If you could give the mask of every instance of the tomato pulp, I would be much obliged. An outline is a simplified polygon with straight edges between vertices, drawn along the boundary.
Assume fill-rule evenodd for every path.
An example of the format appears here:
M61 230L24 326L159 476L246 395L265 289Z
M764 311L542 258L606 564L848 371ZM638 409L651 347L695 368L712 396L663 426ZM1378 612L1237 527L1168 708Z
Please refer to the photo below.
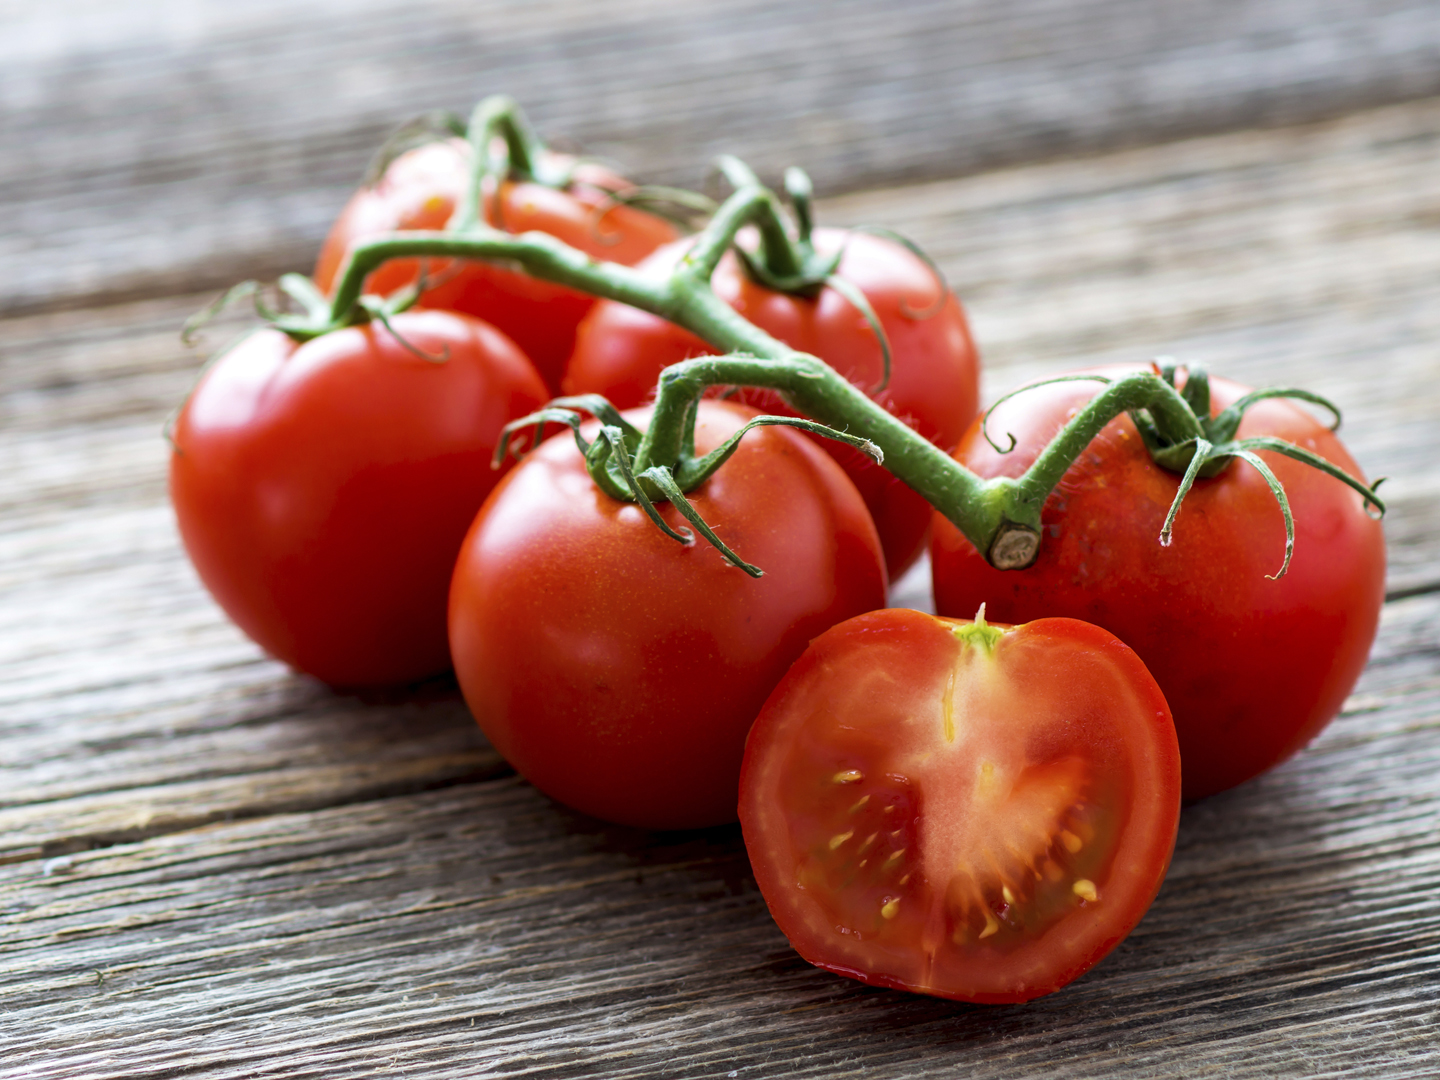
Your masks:
M1229 788L1270 768L1302 748L1336 715L1365 665L1383 603L1385 559L1382 527L1365 512L1360 495L1333 477L1272 452L1261 452L1288 493L1295 524L1294 556L1286 575L1275 581L1285 548L1282 514L1266 484L1254 467L1237 460L1215 478L1197 480L1174 523L1172 546L1162 548L1157 539L1181 478L1154 464L1128 416L1111 422L1068 471L1042 510L1043 539L1037 563L1019 572L992 569L950 523L937 516L932 549L936 610L957 617L986 601L994 617L1018 622L1051 614L1080 618L1106 628L1134 648L1159 683L1173 711L1184 765L1184 797L1190 801ZM1068 382L1032 388L998 405L988 425L1001 445L1016 436L1014 452L1000 455L973 425L954 456L982 477L1018 476L1100 383ZM1317 453L1358 478L1361 472L1337 438L1302 408L1273 398L1249 407L1236 437L1276 436ZM1248 391L1234 382L1211 378L1213 408L1218 412Z
M850 619L817 638L769 697L748 738L740 786L740 817L757 882L777 923L799 953L812 964L865 982L975 1002L1020 1002L1056 990L1091 968L1138 924L1161 885L1175 842L1180 800L1180 758L1166 701L1136 655L1108 632L1071 619L1043 619L1018 627L951 620L892 608Z
M952 448L975 415L978 399L978 358L961 305L921 259L894 241L861 232L818 229L814 238L817 250L829 253L845 247L837 273L864 293L886 333L893 354L889 385L873 394L876 401L942 448ZM747 319L794 349L818 356L857 386L871 393L884 376L883 354L875 332L860 311L832 287L813 298L776 293L750 280L732 251L723 258L711 280L716 293ZM669 364L716 351L697 337L658 317L615 302L601 301L581 323L563 384L565 393L601 393L622 409L651 399L660 373ZM892 578L913 564L923 550L932 511L922 498L864 454L848 446L821 439L820 444L847 470L876 520ZM663 247L641 265L652 274L667 275L691 245L685 240ZM772 413L792 414L774 392L742 390L738 399Z
M434 359L418 356L377 323L337 331L300 345L276 329L259 330L223 354L201 380L176 419L169 488L182 537L201 580L235 623L273 656L334 686L401 684L442 672L450 666L445 616L450 576L462 538L499 475L489 467L502 425L542 404L548 394L530 364L509 339L482 322L452 313L412 311L390 319L397 334Z
M550 234L594 257L631 266L677 235L673 226L664 219L624 205L611 205L610 194L632 185L601 165L586 162L576 165L573 183L563 191L530 181L503 183L498 200L492 192L485 199L486 221L514 234L536 230ZM452 265L448 260L430 260L426 269L434 284L422 295L421 306L466 312L491 323L512 338L531 360L552 392L558 389L563 368L573 346L576 326L596 301L590 296L489 262L475 261ZM424 145L395 158L377 184L357 190L328 234L313 274L316 285L329 293L353 244L399 230L444 230L469 180L470 145L456 139ZM419 259L390 260L370 275L366 290L386 296L416 281Z
M833 624L884 603L886 580L875 528L853 486L829 458L792 430L767 426L747 434L734 456L688 498L722 538L741 556L765 569L765 577L752 580L702 540L686 547L663 535L636 505L614 501L595 486L569 433L547 440L506 477L475 520L456 566L450 604L450 630L455 666L467 703L493 746L543 792L577 809L612 822L663 829L707 826L735 820L737 780L746 732L766 696L811 638ZM709 452L755 413L734 404L702 401L696 432L697 453ZM672 506L662 503L662 513L674 528L686 525Z

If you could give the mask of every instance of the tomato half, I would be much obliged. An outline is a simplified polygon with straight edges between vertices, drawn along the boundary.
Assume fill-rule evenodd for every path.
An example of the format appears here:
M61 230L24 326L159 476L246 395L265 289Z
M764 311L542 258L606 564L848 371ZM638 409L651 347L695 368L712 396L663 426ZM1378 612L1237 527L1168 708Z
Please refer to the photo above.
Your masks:
M430 260L427 274L438 282L423 294L421 306L465 312L489 322L510 336L530 358L552 392L558 389L564 365L573 347L576 326L595 302L593 297L490 263L475 261L452 266L445 260ZM609 205L609 193L631 186L605 167L586 161L576 166L573 183L563 191L529 181L503 183L498 202L492 193L485 199L486 220L511 232L544 231L597 258L632 266L678 233L665 219L622 205ZM443 230L468 182L470 147L463 139L427 144L397 157L376 184L356 191L329 232L315 268L314 279L320 289L329 293L352 244L398 230ZM387 295L414 282L420 265L416 259L390 260L368 278L367 291Z
M886 333L893 354L890 382L874 399L940 447L952 448L975 415L978 401L978 357L961 307L922 260L896 242L861 232L820 229L814 235L816 249L826 254L845 247L837 273L865 294ZM861 313L837 291L828 287L813 299L776 293L750 280L732 252L722 260L712 280L717 294L750 321L793 348L816 355L857 386L869 391L883 378L883 353L874 331ZM607 300L596 305L580 326L563 385L565 393L601 393L622 409L650 400L662 368L688 357L713 354L715 350L692 334L660 318ZM923 499L864 454L842 444L821 440L820 444L846 468L876 520L892 579L911 566L923 550L932 512ZM641 265L653 274L667 274L688 249L690 241L680 241L659 250ZM776 394L747 389L738 398L767 412L790 413Z
M512 471L478 515L457 562L451 596L450 629L456 671L469 708L496 749L543 792L572 807L612 822L664 829L714 825L735 820L737 781L746 732L768 693L812 637L845 618L884 604L886 579L875 529L854 487L828 457L792 430L770 427L749 432L732 458L688 498L728 545L766 573L753 580L702 540L686 547L663 535L636 505L614 501L595 486L569 433L547 440ZM738 405L702 401L696 432L697 453L709 452L755 413ZM685 522L670 504L662 504L664 517L677 529Z
M1285 543L1282 512L1255 468L1236 460L1217 477L1196 481L1174 524L1172 546L1162 548L1157 540L1180 478L1153 463L1130 419L1115 419L1071 467L1042 510L1043 540L1037 563L1024 571L994 571L954 527L937 517L932 552L937 611L959 616L985 601L994 617L1018 622L1051 614L1080 618L1104 627L1133 647L1157 680L1173 710L1184 764L1184 796L1189 801L1229 788L1277 764L1304 746L1337 714L1365 664L1383 603L1385 555L1381 525L1366 514L1359 494L1332 477L1280 455L1260 452L1288 492L1295 523L1295 555L1285 576L1271 581L1282 561ZM1069 382L1033 388L998 405L988 427L998 442L1018 439L1013 453L999 454L985 442L976 423L954 454L980 476L1018 476L1069 417L1101 387L1099 383ZM1276 436L1313 451L1359 478L1362 473L1336 437L1306 411L1283 400L1265 400L1247 410L1237 437ZM1244 394L1248 388L1212 377L1213 408L1217 412Z
M820 967L873 984L977 1002L1021 1002L1063 987L1099 961L1136 926L1161 886L1173 848L1179 816L1180 760L1165 698L1134 653L1106 631L1071 619L1043 619L1018 627L959 622L899 608L853 618L816 639L768 699L749 736L740 783L740 817L756 880L778 925L801 956Z
M483 499L500 478L489 465L503 424L538 407L548 395L530 363L508 339L485 323L452 313L411 311L390 320L405 342L437 359L419 357L378 324L343 329L300 345L278 330L260 330L229 350L208 370L180 412L173 431L170 489L182 538L203 583L236 624L268 652L303 672L341 686L399 684L443 672L449 667L446 614L449 579L460 544Z

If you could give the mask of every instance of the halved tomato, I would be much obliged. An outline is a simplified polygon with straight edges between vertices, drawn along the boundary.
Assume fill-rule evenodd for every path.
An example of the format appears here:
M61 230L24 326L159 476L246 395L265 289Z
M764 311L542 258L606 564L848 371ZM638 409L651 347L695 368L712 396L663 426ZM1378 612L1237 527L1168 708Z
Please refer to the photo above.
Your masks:
M1161 886L1173 850L1180 806L1180 758L1168 706L1136 654L1107 631L1073 619L1043 619L1017 627L945 619L910 610L888 609L852 618L819 636L773 692L750 732L741 775L740 818L757 882L777 923L801 956L818 966L865 982L974 1002L1021 1002L1061 988L1098 962L1136 926Z

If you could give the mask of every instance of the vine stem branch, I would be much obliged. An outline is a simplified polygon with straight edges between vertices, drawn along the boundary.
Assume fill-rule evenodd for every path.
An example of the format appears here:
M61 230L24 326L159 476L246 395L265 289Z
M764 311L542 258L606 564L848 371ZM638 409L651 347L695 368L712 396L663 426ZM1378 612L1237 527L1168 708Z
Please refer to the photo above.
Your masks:
M470 148L470 177L463 196L453 213L451 225L457 231L465 231L482 222L485 179L492 176L501 181L512 176L528 179L533 178L545 148L516 102L506 95L493 95L479 102L473 111L467 131ZM504 142L504 161L498 165L492 159L492 145L497 138Z
M396 234L356 245L343 269L326 316L282 316L275 325L299 338L313 337L364 318L363 283L372 271L391 258L440 257L500 260L516 264L531 275L656 314L692 332L727 355L697 358L671 366L661 375L653 417L636 450L632 469L638 477L657 467L673 469L692 449L695 401L712 385L743 385L775 389L798 412L842 432L866 438L882 451L885 466L949 519L1000 569L1024 568L1034 561L1040 544L1040 511L1049 492L1090 440L1115 416L1141 407L1182 424L1195 420L1175 388L1149 372L1114 381L1075 417L1022 477L983 480L866 396L817 357L799 353L752 324L717 296L709 281L721 258L744 226L757 226L763 244L777 245L785 227L778 201L748 170L727 162L726 174L736 186L671 276L660 280L628 267L597 260L544 233L508 234L483 223L469 204L449 231ZM506 125L504 111L494 106L471 127L477 158L495 136L527 143L527 133Z

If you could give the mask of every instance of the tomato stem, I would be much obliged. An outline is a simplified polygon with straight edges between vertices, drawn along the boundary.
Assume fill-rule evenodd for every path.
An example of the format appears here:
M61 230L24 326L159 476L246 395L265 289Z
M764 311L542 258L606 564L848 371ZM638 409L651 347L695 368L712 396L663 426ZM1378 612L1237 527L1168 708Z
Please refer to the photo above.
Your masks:
M1254 391L1211 418L1208 376L1202 368L1190 368L1183 388L1176 388L1177 366L1156 364L1153 370L1113 380L1098 374L1063 376L1028 385L1002 397L997 403L1042 385L1070 381L1096 381L1108 384L1060 430L1016 484L1016 497L1026 505L1040 506L1084 448L1121 412L1128 413L1156 465L1183 475L1159 536L1160 546L1169 546L1176 517L1196 479L1218 476L1235 458L1255 468L1269 486L1283 517L1286 540L1282 564L1272 580L1285 575L1293 554L1295 531L1288 496L1270 468L1253 451L1262 449L1288 456L1348 484L1383 516L1385 504L1374 492L1379 482L1367 485L1313 452L1272 436L1234 440L1245 409L1256 402L1277 397L1294 398L1320 405L1332 413L1337 428L1341 417L1334 404L1308 391L1281 389ZM1001 448L988 433L988 412L981 431L994 448L1005 454L1016 445L1012 433L1009 448Z
M865 395L817 357L797 352L746 320L715 293L708 279L740 230L749 224L779 223L779 204L773 193L736 168L731 177L744 183L725 201L670 278L658 280L632 268L594 259L544 233L512 235L479 222L460 231L400 233L354 246L336 284L327 319L292 314L275 318L275 325L303 341L367 317L362 302L362 284L377 267L392 258L437 257L492 259L515 263L534 276L645 310L686 328L729 355L697 358L674 365L661 374L653 418L625 464L636 478L659 466L698 485L710 471L688 466L695 401L712 385L744 385L774 389L797 411L835 430L866 440L878 448L891 472L926 498L1000 568L1029 565L1038 550L1040 499L1027 498L1011 479L984 481ZM615 475L617 449L603 438L604 449L591 447L602 488L613 493L628 481ZM664 493L651 485L645 495L664 499Z
M791 167L786 169L784 176L784 187L795 215L797 230L797 241L802 244L810 244L813 228L813 185L807 173L798 167Z
M368 274L390 259L435 257L496 260L517 264L530 275L650 312L689 330L726 355L695 358L671 366L661 374L652 420L644 433L615 424L618 414L602 399L559 401L510 428L560 421L572 425L598 486L615 497L637 501L655 519L652 503L694 490L724 459L694 460L693 441L696 402L711 386L750 386L776 390L793 408L823 425L817 432L877 449L889 470L945 516L999 569L1021 569L1033 563L1039 552L1041 508L1061 477L1105 426L1120 414L1130 412L1157 461L1193 480L1235 456L1255 465L1253 448L1280 449L1231 439L1239 414L1216 417L1224 440L1215 439L1208 414L1201 420L1193 406L1209 393L1202 373L1193 373L1184 394L1175 388L1173 367L1112 380L1089 375L1109 384L1071 419L1021 477L982 480L814 356L797 352L747 320L716 294L709 279L746 225L759 229L764 273L794 282L821 269L807 236L791 241L777 199L738 159L721 159L721 167L736 190L719 208L672 274L663 280L619 264L594 259L545 233L508 234L479 220L480 189L490 172L489 149L497 138L506 141L509 168L537 169L544 149L508 98L490 98L478 106L470 127L475 164L472 189L447 231L397 233L352 247L327 310L296 281L287 279L287 291L306 307L306 315L273 315L272 323L300 341L394 311L414 297L400 294L385 301L361 295ZM808 178L792 172L786 184L801 210L801 234L809 233ZM606 427L593 445L580 438L576 407L594 413ZM1357 487L1378 507L1373 491L1324 462L1318 466ZM1280 451L1314 464L1321 459L1292 447ZM755 571L696 524L737 565Z
M484 99L475 107L468 128L471 176L465 191L452 216L450 227L458 231L468 230L481 222L486 181L492 179L496 182L496 214L500 210L499 184L512 179L532 181L551 187L565 188L571 180L571 167L554 167L547 154L547 149L517 103L507 95L493 95ZM494 151L497 141L503 145L499 154Z
M736 244L737 253L750 268L762 267L779 280L790 281L805 278L800 288L817 285L807 277L807 244L795 243L789 235L778 198L769 189L764 187L749 166L739 159L729 155L722 155L715 163L736 192L753 192L761 204L750 215L750 222L756 226L760 236L760 251L757 261ZM724 245L717 250L711 248L707 253L706 280L711 277L720 257L734 242L735 234L727 228L723 228L714 235L724 239Z
M1114 380L1101 376L1075 376L1053 381L1099 381L1109 384L1094 397L1060 430L1017 483L1017 497L1026 504L1041 505L1079 455L1110 421L1122 413L1146 410L1174 443L1192 442L1204 435L1201 425L1180 393L1160 375L1153 372L1140 372Z

